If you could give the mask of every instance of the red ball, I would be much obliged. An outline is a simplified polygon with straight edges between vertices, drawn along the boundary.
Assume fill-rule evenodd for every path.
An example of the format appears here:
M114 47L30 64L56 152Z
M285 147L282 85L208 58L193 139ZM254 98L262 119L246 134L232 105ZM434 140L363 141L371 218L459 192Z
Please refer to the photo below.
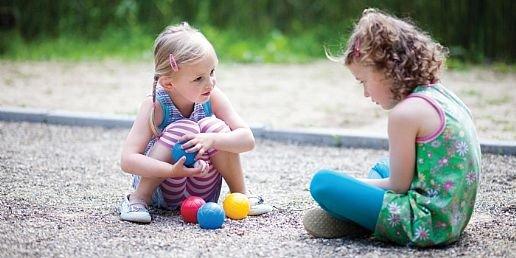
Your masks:
M197 223L197 213L200 207L206 203L201 197L194 196L190 196L184 200L181 205L180 213L184 221L190 223Z

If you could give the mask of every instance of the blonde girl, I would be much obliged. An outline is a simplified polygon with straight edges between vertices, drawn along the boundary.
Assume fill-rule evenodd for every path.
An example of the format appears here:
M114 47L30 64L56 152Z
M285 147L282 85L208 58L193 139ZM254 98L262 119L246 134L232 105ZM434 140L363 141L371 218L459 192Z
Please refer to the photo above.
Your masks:
M249 151L255 147L254 137L249 127L234 109L226 96L216 85L215 71L218 63L218 59L213 47L203 34L186 23L168 27L156 38L154 45L155 71L152 95L144 100L132 127L123 146L121 161L122 170L133 175L134 192L124 197L120 209L121 220L148 224L151 220L147 204L166 209L176 209L186 197L192 195L201 197L207 201L217 202L221 190L222 178L227 183L231 192L248 193L244 183L243 171L238 154ZM184 166L185 158L173 162L170 149L176 144L182 144L182 148L191 153L197 152L195 166L191 168ZM269 206L265 205L260 197L250 195L252 205L251 214L256 215L270 211Z

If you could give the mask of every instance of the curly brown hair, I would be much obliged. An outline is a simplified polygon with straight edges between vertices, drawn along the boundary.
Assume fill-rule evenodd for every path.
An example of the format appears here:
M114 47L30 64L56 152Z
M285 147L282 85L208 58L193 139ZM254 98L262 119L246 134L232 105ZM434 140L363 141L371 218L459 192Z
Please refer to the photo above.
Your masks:
M342 56L338 59L346 65L356 62L365 66L371 66L377 71L381 71L394 82L391 90L396 100L401 100L413 91L416 86L434 83L439 80L439 74L445 62L448 50L430 37L427 33L418 28L409 21L405 21L375 9L366 9L355 27Z

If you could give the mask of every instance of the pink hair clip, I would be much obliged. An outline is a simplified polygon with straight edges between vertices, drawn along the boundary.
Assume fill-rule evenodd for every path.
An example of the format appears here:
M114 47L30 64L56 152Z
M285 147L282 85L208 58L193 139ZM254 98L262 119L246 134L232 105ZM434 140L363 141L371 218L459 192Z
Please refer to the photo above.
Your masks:
M177 72L179 69L175 59L172 53L171 55L170 53L169 58L169 62L171 67L174 72Z
M356 58L360 57L360 40L358 39L356 39L354 46L354 57Z

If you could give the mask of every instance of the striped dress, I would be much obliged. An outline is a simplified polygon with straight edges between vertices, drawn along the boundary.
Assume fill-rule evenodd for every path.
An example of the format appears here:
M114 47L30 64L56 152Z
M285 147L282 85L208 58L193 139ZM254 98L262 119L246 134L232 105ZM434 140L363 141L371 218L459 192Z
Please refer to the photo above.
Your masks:
M190 117L186 118L182 115L174 104L166 91L162 88L158 87L156 93L156 99L159 103L163 112L163 120L158 126L159 131L162 132L160 136L153 139L149 142L145 151L145 155L149 154L151 148L156 144L161 144L171 149L181 136L186 134L209 133L221 133L230 131L229 127L221 120L216 118L212 113L210 102L194 104L194 109ZM201 197L207 202L217 202L220 194L222 181L222 177L212 164L210 159L217 151L213 149L210 149L200 158L206 161L209 166L207 172L195 177L174 177L165 179L155 191L152 198L152 205L159 208L170 209L177 209L183 200L192 195ZM140 176L134 175L132 184L135 189L140 180Z

